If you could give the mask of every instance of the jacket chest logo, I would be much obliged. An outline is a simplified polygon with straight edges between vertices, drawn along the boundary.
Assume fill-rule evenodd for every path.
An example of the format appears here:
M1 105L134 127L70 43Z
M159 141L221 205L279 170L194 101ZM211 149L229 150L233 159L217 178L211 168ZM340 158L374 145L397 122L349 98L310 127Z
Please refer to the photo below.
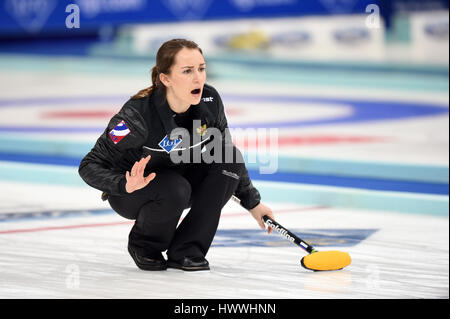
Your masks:
M196 129L196 132L203 137L206 134L207 130L206 124L205 124L201 126Z
M168 135L166 135L159 143L158 145L164 150L168 153L169 153L177 146L182 142L182 139L180 138L172 140L169 139Z

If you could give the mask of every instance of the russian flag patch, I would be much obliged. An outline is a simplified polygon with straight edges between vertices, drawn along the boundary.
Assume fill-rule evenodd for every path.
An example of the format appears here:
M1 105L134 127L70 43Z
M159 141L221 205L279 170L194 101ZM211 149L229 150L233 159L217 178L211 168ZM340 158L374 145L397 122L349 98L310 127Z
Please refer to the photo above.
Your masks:
M131 132L125 123L125 122L123 119L121 122L116 125L116 127L109 132L109 135L114 144L116 144L119 142L126 136Z

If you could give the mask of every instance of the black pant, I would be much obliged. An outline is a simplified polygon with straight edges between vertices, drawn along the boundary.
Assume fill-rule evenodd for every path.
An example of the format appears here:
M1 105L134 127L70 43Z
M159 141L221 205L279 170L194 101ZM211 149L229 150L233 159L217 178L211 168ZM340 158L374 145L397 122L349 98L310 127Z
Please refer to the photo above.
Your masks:
M213 163L183 164L175 169L165 169L155 170L157 176L146 187L124 196L109 196L109 202L112 208L123 217L130 219L135 219L135 223L129 235L129 245L141 256L149 255L157 251L167 251L168 259L178 260L186 256L206 256L215 235L218 225L221 211L234 192L239 182L239 177L244 168L243 161L236 161L232 163ZM192 207L186 216L177 228L178 223L183 210Z

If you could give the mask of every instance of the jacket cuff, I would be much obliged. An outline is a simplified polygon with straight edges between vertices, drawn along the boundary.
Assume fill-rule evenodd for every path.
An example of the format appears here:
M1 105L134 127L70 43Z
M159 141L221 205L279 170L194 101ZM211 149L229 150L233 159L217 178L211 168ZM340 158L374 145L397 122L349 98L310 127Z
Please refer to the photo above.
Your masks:
M128 194L128 192L126 190L126 180L125 175L119 182L119 193L122 194Z
M256 188L252 188L249 192L245 194L246 196L241 195L240 202L241 206L248 210L252 209L257 206L260 202L261 201L261 197L259 192Z
M254 208L260 204L260 201L257 201L259 202L255 202L257 203L253 205L253 203L251 206L245 207L243 208L247 208L245 209L250 210Z

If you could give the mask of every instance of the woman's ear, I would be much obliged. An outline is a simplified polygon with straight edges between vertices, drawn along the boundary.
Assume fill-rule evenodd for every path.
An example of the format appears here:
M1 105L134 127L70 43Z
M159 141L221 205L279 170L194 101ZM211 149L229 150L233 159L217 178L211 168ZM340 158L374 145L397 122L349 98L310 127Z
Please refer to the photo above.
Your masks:
M159 76L159 78L162 84L163 83L166 87L170 86L170 81L167 75L163 73L160 73Z

